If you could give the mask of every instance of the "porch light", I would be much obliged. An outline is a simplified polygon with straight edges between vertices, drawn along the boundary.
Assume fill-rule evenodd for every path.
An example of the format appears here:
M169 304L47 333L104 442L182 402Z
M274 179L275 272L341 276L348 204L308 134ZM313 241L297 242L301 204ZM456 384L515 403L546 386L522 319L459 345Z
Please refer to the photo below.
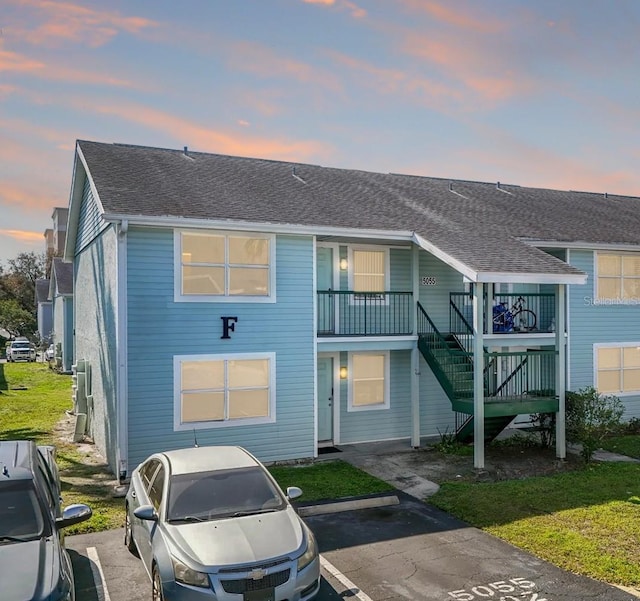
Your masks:
M339 267L340 265L340 270L344 271L347 270L348 266L348 262L346 258L342 258L343 259L340 259Z
M340 379L347 379L348 372L346 366L341 366L339 371L340 375Z

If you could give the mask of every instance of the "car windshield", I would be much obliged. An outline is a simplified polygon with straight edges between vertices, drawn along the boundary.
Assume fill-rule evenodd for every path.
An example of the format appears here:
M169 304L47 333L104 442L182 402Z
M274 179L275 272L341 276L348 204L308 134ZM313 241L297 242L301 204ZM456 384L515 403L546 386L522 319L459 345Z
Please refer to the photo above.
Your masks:
M18 481L4 482L0 483L0 544L5 542L29 540L40 537L43 533L44 521L39 502L31 480L16 480Z
M286 507L286 502L281 493L261 468L257 466L252 467L175 475L170 478L167 515L167 521L201 521L282 510Z
M25 349L30 349L30 343L28 342L13 342L12 344L12 348Z

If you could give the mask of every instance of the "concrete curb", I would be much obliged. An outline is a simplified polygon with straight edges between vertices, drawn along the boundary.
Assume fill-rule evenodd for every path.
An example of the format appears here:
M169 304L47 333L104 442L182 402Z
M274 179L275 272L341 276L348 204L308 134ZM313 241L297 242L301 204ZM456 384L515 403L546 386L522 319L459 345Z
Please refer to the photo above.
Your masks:
M298 512L301 517L306 517L325 514L362 509L373 508L400 504L397 495L388 495L386 496L373 497L358 499L353 499L317 505L303 506L298 508Z

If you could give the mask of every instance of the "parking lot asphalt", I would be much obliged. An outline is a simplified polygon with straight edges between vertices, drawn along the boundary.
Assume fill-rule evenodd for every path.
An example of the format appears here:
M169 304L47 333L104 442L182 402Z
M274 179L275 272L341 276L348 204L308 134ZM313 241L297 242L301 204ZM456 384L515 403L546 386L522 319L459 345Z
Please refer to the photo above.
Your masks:
M637 597L618 588L564 571L454 518L407 495L399 493L400 504L313 516L304 518L317 537L322 560L322 585L317 601L334 601L352 596L361 601L422 601L637 601ZM140 561L128 552L123 544L123 529L105 532L67 537L67 547L70 551L75 570L78 601L136 601L150 598L150 581Z

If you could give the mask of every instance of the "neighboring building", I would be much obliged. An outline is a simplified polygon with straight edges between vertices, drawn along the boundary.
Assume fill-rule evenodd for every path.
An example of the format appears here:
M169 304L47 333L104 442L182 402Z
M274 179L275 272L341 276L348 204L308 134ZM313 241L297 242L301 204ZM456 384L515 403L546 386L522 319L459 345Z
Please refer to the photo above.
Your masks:
M71 372L74 356L74 318L73 295L73 264L54 257L52 264L48 295L52 302L52 317L53 331L51 341L56 348L56 357L61 357L61 367L63 372Z
M74 263L75 361L84 375L78 389L92 412L88 430L114 470L123 478L152 451L201 444L242 444L264 461L315 457L322 446L401 438L418 447L421 438L455 430L461 438L475 438L475 466L484 464L484 443L519 415L542 412L557 413L557 456L565 456L564 391L590 385L622 397L628 418L640 416L640 199L625 197L368 172L191 152L79 141L74 167L65 258ZM528 311L500 318L502 301L511 308L521 296Z
M45 241L45 249L47 254L58 257L63 254L66 241L66 237L68 214L68 208L55 207L52 214L53 227L46 229L44 233Z
M37 319L38 335L40 340L43 345L49 344L52 340L53 328L53 309L51 300L49 297L50 279L36 279L36 303Z

